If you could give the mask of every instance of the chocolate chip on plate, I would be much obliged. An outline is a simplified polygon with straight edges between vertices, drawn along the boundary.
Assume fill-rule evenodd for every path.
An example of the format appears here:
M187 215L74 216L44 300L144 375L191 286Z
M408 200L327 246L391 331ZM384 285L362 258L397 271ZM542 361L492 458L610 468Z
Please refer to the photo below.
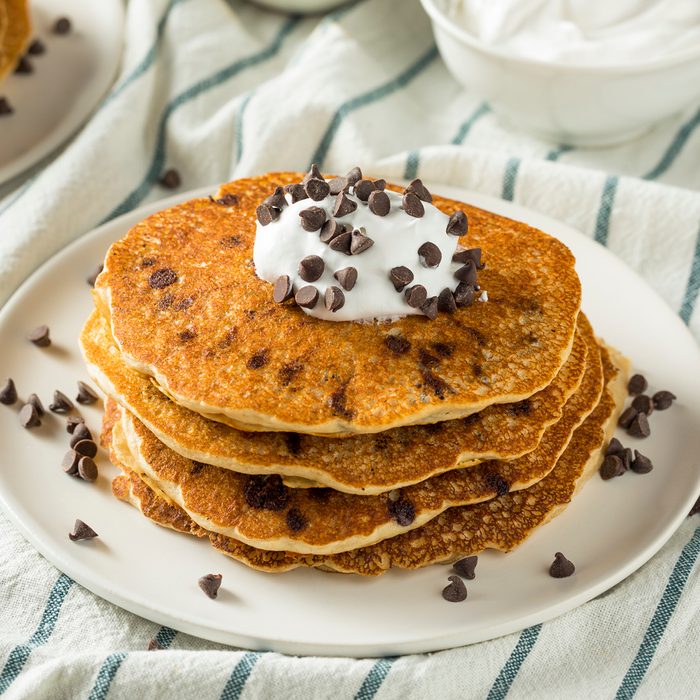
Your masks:
M663 390L655 393L652 398L653 403L656 410L665 410L669 408L677 397L670 391Z
M45 46L42 41L38 39L34 39L30 44L27 50L27 53L34 56L41 55L45 53Z
M7 405L13 405L17 400L18 396L14 382L11 378L7 378L5 382L0 389L0 403Z
M314 201L321 201L327 197L330 192L330 188L328 184L325 180L321 179L311 178L305 185L305 190L309 198Z
M314 255L310 255L301 260L298 267L298 273L303 280L309 282L314 282L318 280L323 273L325 265L323 260L320 256Z
M631 462L630 469L635 472L641 474L649 473L653 468L652 461L646 456L640 453L638 450L634 450L634 458Z
M175 169L172 168L167 170L163 173L159 179L159 184L164 187L168 189L174 189L178 188L181 184L181 178L179 172Z
M77 428L77 426L85 423L85 419L80 416L69 416L66 421L66 430L69 434L73 434Z
M27 338L30 342L39 347L48 347L51 343L49 327L45 325L40 325L27 334Z
M610 441L606 450L605 455L621 455L625 449L621 443L617 438L613 437Z
M557 578L565 578L571 576L575 571L575 565L560 552L555 553L555 558L549 569L550 576Z
M92 458L97 454L97 444L92 440L88 439L85 439L77 441L72 447L78 454Z
M325 308L332 312L335 312L344 306L345 298L343 291L338 286L331 286L326 289L324 296Z
M433 199L431 194L422 182L422 179L414 179L405 190L415 193L423 202L432 203Z
M628 434L637 438L647 438L650 434L650 427L647 416L643 413L637 413L627 429Z
M348 197L345 192L341 192L336 198L333 210L333 216L340 218L351 213L357 209L357 202L356 202Z
M334 274L334 278L339 282L342 288L346 291L351 291L354 287L356 283L358 275L357 269L351 266L336 271Z
M415 285L405 290L405 298L408 305L413 308L419 308L424 304L427 299L427 289L422 285Z
M630 379L628 383L628 394L635 395L643 393L648 388L648 383L646 379L643 375L639 374L634 374Z
M356 229L352 231L351 235L350 252L353 255L358 255L364 252L374 245L374 240L367 236L361 231Z
M293 183L284 187L284 190L291 195L292 199L292 204L297 202L308 198L304 186L298 183Z
M633 452L631 448L625 448L622 453L618 455L622 461L625 471L630 470L633 459Z
M0 99L0 116L8 116L14 113L14 110L9 102L6 97L2 96Z
M76 425L69 441L70 446L73 447L78 443L84 440L92 440L92 436L91 432L84 422Z
M386 216L390 210L390 200L386 192L380 190L376 190L370 193L368 201L369 208L372 213L378 216Z
M347 181L350 186L353 186L362 179L362 173L360 167L354 167L347 173L346 178Z
M438 296L433 296L426 299L426 301L419 307L426 317L427 317L431 320L435 320L438 315Z
M297 304L303 308L307 308L311 309L315 307L318 301L319 293L315 287L311 285L307 285L298 290L295 295L295 300Z
M402 206L407 214L415 218L420 218L424 216L425 210L422 202L414 192L404 192L402 199Z
M73 531L68 535L71 541L91 539L98 537L98 534L88 525L83 521L77 518L74 525Z
M256 216L257 220L262 226L266 226L278 219L280 214L279 210L266 203L262 203L256 207Z
M648 416L652 413L654 409L653 404L652 398L645 394L636 395L631 404L631 406L639 412L643 413Z
M400 292L409 284L413 281L414 275L410 269L404 266L399 266L391 269L389 273L389 277L396 291Z
M475 264L472 260L469 260L454 273L454 277L460 281L472 286L476 285L477 279L477 272Z
M434 268L438 266L442 259L442 254L439 247L435 244L428 241L419 246L418 251L419 260L422 266L429 268Z
M31 404L27 403L22 408L19 413L19 421L23 428L30 429L41 425L41 420L35 407Z
M216 599L222 582L222 574L208 574L198 579L198 584L201 590L211 599Z
M87 283L92 287L94 287L98 276L103 271L104 267L103 263L100 263L90 275L86 279Z
M314 232L320 230L326 220L326 213L322 208L315 206L311 206L299 212L299 215L301 219L301 225L304 230L310 232Z
M375 186L372 180L364 179L357 182L354 188L354 193L356 197L362 201L367 202L372 192L375 191Z
M72 449L66 452L62 460L61 465L62 469L68 474L72 476L76 475L78 472L78 465L83 456Z
M447 223L446 231L448 234L460 237L466 234L468 229L468 220L466 215L463 211L459 210L451 215Z
M275 282L273 293L273 299L275 303L282 303L293 297L293 285L288 275L280 275Z
M626 429L630 426L632 422L638 414L637 410L631 406L623 411L618 420L618 425Z
M73 409L74 405L70 399L62 392L58 390L55 390L53 396L53 402L49 406L49 410L55 413L66 413Z
M34 69L32 65L27 56L22 56L17 63L14 70L15 74L27 75L33 73Z
M78 476L85 481L90 482L94 482L98 476L98 469L93 459L88 456L83 456L79 459L78 466Z
M625 467L622 458L618 455L607 455L604 459L599 471L600 475L603 480L608 480L623 475L625 472Z
M61 35L65 35L71 32L72 27L70 19L66 17L59 17L54 23L52 30L54 34Z
M27 399L27 403L33 405L39 417L45 415L45 410L43 404L40 399L36 393L31 393Z
M451 582L442 591L442 597L449 602L463 602L467 597L467 590L463 580L458 576L452 575L447 578Z
M453 564L453 568L458 575L469 580L473 580L475 577L475 571L478 561L478 557L474 555L459 560Z
M84 405L94 404L98 400L98 396L92 388L81 380L77 381L78 387L78 393L76 397L77 402Z
M438 296L438 310L444 312L451 313L455 311L457 307L454 294L450 288L444 288Z

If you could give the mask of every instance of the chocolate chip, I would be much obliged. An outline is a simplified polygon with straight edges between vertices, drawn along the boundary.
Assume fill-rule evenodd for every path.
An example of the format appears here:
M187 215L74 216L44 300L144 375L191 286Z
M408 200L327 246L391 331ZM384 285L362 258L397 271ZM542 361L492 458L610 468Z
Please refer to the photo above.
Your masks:
M408 305L413 308L419 308L424 304L427 299L427 291L423 285L415 285L411 287L408 287L405 291L405 298Z
M68 535L71 541L75 541L95 538L99 536L92 528L80 519L76 519L74 526L73 531Z
M305 185L305 190L309 198L315 201L321 201L327 197L330 192L330 188L328 184L325 180L312 178Z
M14 113L14 110L9 102L6 97L0 97L0 116L8 116Z
M450 217L447 224L446 231L449 235L462 236L466 234L468 229L468 220L466 214L460 210L453 213Z
M259 369L263 367L268 363L269 359L269 349L264 349L253 354L247 361L246 366L248 369L255 370Z
M347 181L350 186L353 186L362 179L362 173L360 167L354 167L347 173L346 178Z
M220 197L216 199L210 198L213 202L220 206L229 207L234 206L238 204L238 197L231 193L226 193Z
M12 405L16 402L18 397L14 381L10 378L8 378L0 389L0 403L7 405Z
M688 518L696 514L700 513L700 497L699 497L691 508L691 509L688 514Z
M71 22L67 17L61 17L55 21L52 30L54 34L61 35L65 35L70 33L72 27Z
M356 197L362 201L367 202L372 192L375 191L375 186L372 181L367 179L363 179L356 184L354 188L354 193Z
M351 254L350 250L352 241L352 233L349 231L345 231L337 236L330 241L329 246L331 249L349 255Z
M208 574L198 579L198 584L201 590L211 599L216 599L222 582L222 574Z
M22 408L19 413L19 420L22 427L26 429L30 429L41 425L41 421L35 407L31 404L27 403Z
M329 190L331 195L337 195L341 192L346 191L349 186L347 178L341 177L337 177L330 180L328 184L329 186Z
M478 561L478 557L474 555L461 559L453 564L453 568L458 575L469 580L473 580L475 577L475 571Z
M88 456L82 456L78 463L78 476L85 481L89 482L93 482L97 479L98 475L97 467L93 459Z
M319 293L315 287L311 285L307 285L298 290L295 295L295 302L301 307L311 309L315 307L318 301Z
M178 281L178 277L175 271L169 268L161 268L152 273L149 278L149 284L152 289L162 289L171 285Z
M186 297L180 301L174 306L175 310L180 311L185 310L191 307L195 300L191 297Z
M149 642L147 647L147 651L155 651L162 650L163 648L156 639L151 639Z
M617 455L607 455L604 459L599 471L600 475L603 480L608 480L623 475L625 472L625 468L621 456Z
M473 261L469 260L460 268L454 273L454 277L460 281L472 286L476 285L477 279L477 272L476 267Z
M494 473L489 473L486 479L487 483L495 490L497 496L501 497L505 495L509 492L510 488L508 481L500 474Z
M442 597L449 602L463 602L467 597L467 590L463 580L458 576L452 575L447 578L451 582L442 591Z
M575 571L575 565L560 552L555 553L555 558L549 569L550 576L556 578L565 578L571 576Z
M171 168L164 172L159 179L159 184L164 187L168 189L175 189L181 186L181 178L179 172L175 169Z
M426 299L426 300L420 307L423 314L431 320L435 320L438 315L438 296L433 296Z
M648 383L646 379L643 375L639 374L634 374L630 379L628 383L628 394L635 395L643 393L648 387Z
M625 429L629 427L636 416L638 412L631 406L623 411L618 420L618 424Z
M310 282L315 282L322 276L325 266L322 258L316 255L310 255L302 259L299 264L298 269L299 276L305 281Z
M326 288L324 296L324 301L326 309L332 312L335 312L344 306L345 302L345 297L340 287L334 286Z
M55 413L66 413L74 408L72 401L64 394L60 390L55 390L53 396L53 402L49 406L49 410Z
M336 198L333 210L333 216L339 218L347 215L353 212L357 209L357 203L346 195L345 192L341 192Z
M314 232L320 230L326 220L326 214L324 210L316 206L312 206L299 212L302 228L309 232Z
M387 335L384 339L384 344L389 350L398 355L406 353L411 347L411 343L404 337L399 335L395 335Z
M14 74L23 74L25 75L33 73L34 71L33 67L27 56L22 56L17 63L14 70Z
M181 342L188 342L197 336L196 331L189 329L184 330L178 333L178 337Z
M353 255L358 255L364 252L374 245L374 241L363 233L362 231L356 229L352 231L351 235L350 252Z
M79 461L84 457L71 448L64 456L61 463L62 469L68 474L72 476L76 475L78 472L78 467Z
M66 431L70 434L74 434L76 429L80 425L84 425L85 421L81 416L69 416L66 421Z
M354 267L346 267L335 272L334 277L345 291L351 291L354 287L357 281L358 275L357 269Z
M45 46L42 41L38 39L34 39L30 44L26 52L31 55L41 55L45 53Z
M328 219L323 225L321 229L320 238L321 242L328 243L342 233L346 231L345 225L340 223L334 219Z
M622 460L625 471L629 470L631 466L633 459L633 453L631 448L625 448L622 453L618 455Z
M620 441L614 437L610 440L605 455L616 455L620 456L624 452L624 448Z
M47 325L40 325L27 334L27 340L39 347L47 347L51 345L50 333Z
M409 284L413 281L414 275L410 269L404 266L399 266L391 269L389 273L389 277L396 291L400 292Z
M474 286L462 281L455 290L454 294L455 302L458 307L468 307L474 302L475 296Z
M262 509L274 511L278 511L282 510L287 506L289 495L289 491L282 481L279 475L274 474L269 476L261 475L257 475L249 476L244 487L244 494L247 504L254 509Z
M442 259L442 254L438 246L431 242L424 242L418 249L419 262L426 268L434 268L438 266Z
M627 429L627 432L630 436L638 438L647 438L650 434L650 428L647 416L643 413L637 413Z
M286 515L286 522L289 529L295 533L302 531L307 527L308 523L307 520L298 508L291 508Z
M386 184L386 180L384 179L377 179L373 181L376 190L381 190L381 191L385 190Z
M369 196L368 203L370 211L377 216L386 216L390 210L390 200L386 192L379 190L371 192Z
M92 388L85 383L79 380L77 383L78 385L78 393L76 397L77 402L84 405L94 404L98 400L98 396Z
M314 162L311 166L309 171L304 177L300 183L304 186L312 179L318 179L322 180L324 179L316 164Z
M423 217L425 212L423 204L416 194L412 192L404 192L402 199L402 206L406 213L411 216L417 218Z
M38 417L45 415L45 410L43 405L41 401L36 393L32 393L27 399L27 403L33 405L36 410Z
M653 465L650 459L636 450L634 450L634 458L631 463L630 467L632 471L641 474L649 473L653 469Z
M292 198L292 204L297 202L309 198L305 190L303 185L296 183L292 184L284 187L284 191L290 194Z
M95 442L90 439L84 439L75 443L72 447L78 454L92 458L97 455L97 446Z
M287 201L283 191L282 187L278 186L275 189L272 195L268 196L263 203L280 210L287 206Z
M669 408L677 397L670 391L663 390L655 393L652 398L653 403L656 410L665 410Z
M431 347L440 357L444 358L448 358L452 356L454 352L454 346L450 344L439 342L431 343Z
M278 219L280 214L279 210L266 203L261 203L256 209L256 216L258 221L262 226L266 226Z
M328 404L334 414L335 415L340 416L348 420L352 419L354 412L346 406L347 396L346 394L348 382L345 382L331 394L328 400Z
M92 287L95 287L96 280L99 275L104 269L104 266L101 262L90 275L86 279L87 283Z
M400 497L394 501L390 500L387 505L390 516L401 526L405 527L413 523L415 516L415 508L411 501L403 497Z
M275 303L282 303L293 297L293 287L289 276L285 275L280 275L274 283L273 299Z
M74 429L69 443L72 448L79 442L86 440L92 440L92 435L90 431L84 423L79 423Z
M298 455L301 450L301 435L298 433L285 433L284 437L287 449L290 455Z
M415 193L423 202L432 203L433 199L431 194L422 182L421 179L414 179L409 185L406 189L406 191Z
M438 302L438 310L444 312L452 313L456 310L457 306L454 295L451 289L445 288L440 293L437 298Z
M643 413L648 416L652 413L654 409L653 404L652 398L645 394L640 394L634 398L631 404L632 407L639 412Z
M485 264L481 262L481 248L468 249L458 246L458 247L452 258L452 262L465 263L469 261L473 261L477 270L484 269Z

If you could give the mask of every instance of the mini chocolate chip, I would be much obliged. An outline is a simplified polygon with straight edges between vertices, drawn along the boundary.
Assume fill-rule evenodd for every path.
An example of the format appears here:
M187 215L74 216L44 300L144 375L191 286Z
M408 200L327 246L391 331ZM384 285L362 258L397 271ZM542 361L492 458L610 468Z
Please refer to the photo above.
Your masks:
M610 441L606 450L605 455L620 455L624 452L624 448L620 441L617 438L613 437Z
M617 455L607 455L604 459L599 471L600 475L603 480L608 480L623 475L626 470L621 456Z
M648 383L646 379L643 375L639 374L634 374L630 379L628 383L628 393L632 395L642 394L648 387Z
M474 262L475 266L478 270L484 269L485 264L481 262L481 248L468 249L458 246L458 247L452 258L452 262L465 263L470 260Z
M278 219L280 214L279 210L266 203L261 203L256 209L256 216L258 221L262 226L266 226Z
M486 479L488 483L495 491L497 496L501 497L505 495L509 492L510 488L508 481L500 474L494 473L490 473Z
M291 508L286 515L286 523L290 530L295 533L302 531L308 526L308 522L300 510L296 508Z
M379 190L375 190L369 196L368 203L370 211L377 216L386 216L390 210L390 200L386 192Z
M337 236L330 241L329 246L331 249L348 255L352 255L350 251L352 240L352 233L349 231L345 231Z
M329 191L331 195L337 195L341 192L346 191L349 186L347 178L343 177L335 177L328 182L329 187Z
M35 71L33 67L27 56L22 56L17 63L14 70L14 74L22 74L24 75L31 74Z
M637 415L638 411L630 405L628 408L623 411L618 420L618 425L624 428L628 428Z
M81 455L93 458L97 453L97 446L95 442L89 439L84 439L77 442L72 446L75 451Z
M301 435L298 433L285 433L284 437L287 449L290 455L298 455L301 450Z
M45 415L45 410L43 404L36 393L31 393L27 399L27 403L33 405L36 410L38 417Z
M478 557L474 555L459 560L453 564L453 568L458 575L469 580L473 580L475 577L475 571L478 561Z
M76 519L74 526L73 531L68 535L71 541L75 541L95 538L99 536L92 528L80 519Z
M273 299L275 303L282 303L293 297L293 287L289 276L285 275L280 275L274 283Z
M454 273L454 277L460 281L473 286L477 283L477 272L476 267L473 261L469 260L460 268Z
M351 291L354 287L357 281L358 275L357 269L354 267L347 267L334 272L334 277L345 291Z
M77 383L78 385L78 393L76 397L77 402L81 404L87 405L95 403L99 397L92 388L85 383L79 380Z
M197 336L196 331L189 329L184 330L178 333L178 337L181 342L188 342Z
M405 527L413 523L415 516L415 508L412 502L403 497L400 497L395 501L390 500L387 505L390 516L401 526Z
M92 440L92 435L90 431L84 423L79 423L81 424L76 425L71 436L69 443L72 448L79 442L86 440Z
M280 476L274 474L269 476L261 475L248 476L244 489L244 495L247 503L251 508L275 511L285 510L289 497L289 490L284 484Z
M386 180L384 179L377 179L373 181L376 190L381 190L381 191L385 190L386 186Z
M627 429L627 432L630 436L638 438L645 438L649 436L651 432L647 416L643 413L637 413L636 415Z
M31 404L27 403L22 408L19 413L19 420L22 427L26 429L30 429L41 425L41 421L35 407Z
M423 285L415 285L411 287L408 287L405 291L405 298L408 305L413 308L419 308L424 304L427 299L427 291Z
M442 259L442 254L438 246L431 242L424 242L418 249L418 253L420 264L427 268L433 268L438 267Z
M60 390L55 390L53 396L53 401L49 406L49 410L55 413L66 413L74 408L72 401L64 394Z
M631 406L639 412L643 413L648 416L652 413L654 409L653 404L652 398L645 394L640 394L633 399Z
M467 233L468 227L468 220L466 215L463 211L459 210L451 214L445 231L450 235L459 236L463 236Z
M96 280L99 275L104 269L104 266L101 262L90 275L86 279L87 283L92 287L95 287Z
M247 361L246 366L248 369L255 370L259 369L263 367L268 363L269 359L269 349L264 349L253 354Z
M444 312L452 313L456 310L457 306L454 295L451 289L445 288L440 293L438 297L438 310Z
M52 33L59 35L65 35L71 32L72 27L71 22L67 17L59 17L54 23L52 29Z
M396 291L400 292L409 284L413 281L414 275L410 269L404 266L399 266L391 269L389 273L389 277Z
M384 339L384 344L389 350L398 355L406 353L411 347L411 343L404 337L400 335L395 335L391 334L386 336Z
M42 41L38 39L34 39L29 45L28 50L27 48L27 53L31 55L41 55L45 53L45 46Z
M79 461L84 457L71 448L64 456L61 463L62 470L72 476L76 475L78 472L78 467Z
M70 434L74 434L78 426L84 424L85 420L80 416L69 416L66 421L66 431Z
M438 315L438 296L433 296L426 299L426 301L419 307L426 317L427 317L431 320L435 320Z
M90 482L94 482L98 476L98 469L93 459L88 456L82 456L78 463L78 476L85 481Z
M47 325L40 325L27 334L27 338L30 342L39 347L47 347L51 345L50 333Z
M425 212L423 204L416 194L412 192L404 192L402 199L402 206L406 213L411 216L417 218L423 217Z
M421 179L414 179L405 190L415 193L423 202L432 203L433 199L431 194L422 182Z
M310 255L302 259L299 264L298 271L299 274L302 279L307 282L316 282L322 275L325 267L323 259L319 256L315 255Z
M474 286L462 281L457 287L454 292L455 302L458 307L468 307L474 302L475 296Z
M451 582L442 591L442 597L449 602L463 602L467 597L467 590L463 580L458 576L452 575L447 578Z
M0 97L0 116L8 116L14 113L14 110L11 105L7 98L3 96L4 97Z
M330 188L328 184L325 180L312 178L305 185L305 190L310 199L314 201L321 201L327 197L330 192Z
M321 229L320 238L321 242L328 243L346 230L345 226L332 218L324 223Z
M575 565L560 552L555 553L555 558L549 569L550 576L556 578L565 578L571 576L575 571Z
M630 467L632 471L641 474L649 473L653 469L653 465L650 459L636 450L634 450L634 458L631 463Z
M374 245L374 241L363 233L363 232L356 229L352 231L351 236L350 253L353 255L358 255L364 252Z
M312 179L317 179L322 180L324 179L316 164L314 162L311 166L309 171L304 177L300 183L304 186Z
M7 378L0 391L0 403L7 405L13 405L17 400L18 396L14 382L11 378Z
M362 173L360 167L354 167L347 173L346 178L350 186L353 186L362 179Z
M339 218L347 215L353 212L357 209L357 203L346 195L345 192L341 192L336 198L333 210L333 216Z
M208 574L198 579L198 584L201 590L211 599L216 599L222 582L222 574Z
M326 220L326 214L324 210L316 206L312 206L299 212L302 227L305 231L312 232L320 230Z
M304 186L298 183L293 183L295 184L288 185L284 187L284 190L291 195L292 199L292 204L297 202L309 198L304 188Z
M362 201L367 202L372 192L375 191L375 186L372 181L367 179L363 179L356 184L354 189L354 193L356 197Z
M234 206L238 204L238 197L231 193L226 193L220 197L216 199L211 198L213 202L220 206L229 207Z
M326 309L332 312L335 312L344 306L345 302L345 297L340 287L334 286L326 288L324 296L324 301Z
M280 210L287 206L287 201L284 194L283 187L277 186L274 191L272 195L268 196L263 203Z
M161 268L152 273L149 278L149 284L152 289L162 289L171 285L178 281L178 277L175 271L169 268Z
M168 189L174 189L178 188L181 184L181 178L179 172L175 169L171 168L164 172L161 176L159 180L159 184L164 187Z
M663 390L655 393L652 398L653 403L656 410L665 410L669 408L677 397L670 391Z
M295 295L295 302L301 307L311 309L315 307L318 301L319 293L315 287L311 285L307 285L298 290Z
M448 358L452 356L454 352L454 346L450 344L439 342L431 343L431 347L440 357L444 358Z

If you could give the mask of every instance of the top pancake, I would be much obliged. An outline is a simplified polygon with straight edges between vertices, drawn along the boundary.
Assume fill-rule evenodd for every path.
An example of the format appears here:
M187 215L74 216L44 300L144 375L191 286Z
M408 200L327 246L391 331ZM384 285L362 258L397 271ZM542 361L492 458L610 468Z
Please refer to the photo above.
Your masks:
M562 244L536 229L454 201L435 197L434 204L447 214L463 208L470 220L470 230L460 243L469 247L481 247L487 267L478 277L490 300L431 320L414 315L386 324L323 321L306 315L298 306L274 304L271 285L256 276L252 261L256 207L276 186L300 180L300 173L279 173L229 183L220 190L238 198L232 207L206 199L193 200L151 216L111 247L96 286L99 304L111 321L113 335L127 364L152 377L180 405L245 430L290 431L339 437L467 416L495 403L513 403L528 397L550 383L570 353L580 301L580 286L571 252ZM385 341L391 335L405 338L399 355Z
M30 37L31 26L27 0L0 0L0 81L14 69L18 61L24 53Z

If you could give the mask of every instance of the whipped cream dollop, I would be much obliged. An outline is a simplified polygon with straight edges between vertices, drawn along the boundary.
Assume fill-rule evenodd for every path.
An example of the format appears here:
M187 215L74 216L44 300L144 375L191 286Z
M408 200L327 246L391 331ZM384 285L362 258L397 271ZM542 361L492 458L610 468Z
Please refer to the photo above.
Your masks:
M617 65L651 61L682 54L700 46L700 2L694 0L554 0L444 0L443 7L447 15L481 42L515 55L536 60L591 65Z
M279 303L292 299L309 315L331 321L393 320L407 315L418 314L434 318L439 311L453 311L456 307L470 304L477 296L476 271L480 266L480 250L467 251L458 246L458 239L467 229L467 218L462 212L449 217L428 201L431 197L420 181L415 181L404 194L385 190L383 181L359 180L353 184L355 177L326 180L313 168L305 183L289 185L285 194L280 188L258 208L258 219L254 249L256 275L274 285L274 300ZM329 183L332 190L322 197Z

